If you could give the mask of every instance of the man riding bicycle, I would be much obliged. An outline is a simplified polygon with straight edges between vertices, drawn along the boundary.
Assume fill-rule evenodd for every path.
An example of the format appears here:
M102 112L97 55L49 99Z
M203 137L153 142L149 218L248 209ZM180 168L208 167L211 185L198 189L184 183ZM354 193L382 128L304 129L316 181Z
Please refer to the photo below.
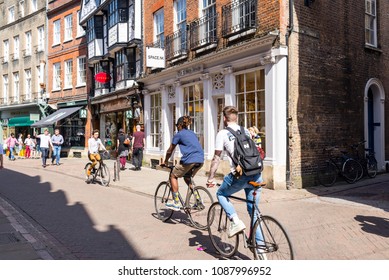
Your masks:
M98 150L102 150L107 151L105 147L102 143L100 138L99 137L99 129L98 131L97 129L93 131L93 135L88 141L88 157L89 159L92 163L88 169L87 171L87 175L90 176L92 171L96 165L97 163L101 161L101 157Z
M226 129L222 129L216 136L215 153L211 163L207 184L208 187L213 187L215 184L213 180L221 159L220 157L223 150L226 151L230 165L230 173L224 177L224 179L216 194L219 202L227 214L227 215L231 222L228 234L230 238L243 231L246 227L242 221L240 220L232 203L227 197L243 189L245 190L246 198L248 200L253 200L254 187L249 182L253 181L261 184L262 180L261 173L249 176L240 173L233 159L235 139L234 135ZM236 131L240 129L240 127L237 122L238 116L238 109L232 106L226 106L223 110L223 116L224 126ZM259 229L256 233L256 238L258 242L262 239L262 235ZM247 202L247 209L250 214L254 205ZM258 189L256 197L256 203L259 204L260 193L260 189ZM244 133L250 137L249 131L244 127Z
M170 179L173 195L173 203L166 203L166 207L175 211L180 211L180 206L178 194L178 178L184 177L186 183L190 188L190 178L184 176L193 169L192 176L193 177L203 165L204 161L204 153L195 133L187 127L191 124L191 120L189 116L183 116L178 119L176 125L178 132L174 136L171 144L168 150L167 150L165 159L161 166L167 166L170 158L176 146L179 145L182 156L180 163L176 165L171 173Z

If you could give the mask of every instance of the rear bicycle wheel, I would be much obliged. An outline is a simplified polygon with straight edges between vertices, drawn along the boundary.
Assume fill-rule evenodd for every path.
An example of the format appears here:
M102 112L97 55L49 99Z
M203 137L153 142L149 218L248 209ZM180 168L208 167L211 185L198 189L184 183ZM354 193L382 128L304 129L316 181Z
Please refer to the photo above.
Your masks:
M208 231L212 244L218 253L224 257L229 258L233 256L236 252L238 248L239 242L238 234L229 239L228 234L230 225L230 221L225 211L222 207L219 202L214 202L209 209L207 217Z
M291 242L286 231L278 221L272 217L268 216L263 216L256 221L253 228L253 232L260 230L262 231L263 239L259 242L262 244L258 244L255 238L255 234L253 234L252 244L256 244L256 250L253 249L254 259L259 260L294 260L294 254Z
M374 156L368 156L366 162L367 160L367 167L366 165L367 170L367 174L369 178L373 178L376 177L377 172L378 168L377 165L377 161Z
M324 165L318 168L317 175L319 182L319 183L325 187L330 187L334 185L337 179L337 170L336 165L329 161L326 161Z
M342 168L342 175L348 184L349 183L354 183L357 179L361 165L355 160L351 158L349 158L343 163Z
M85 177L87 182L91 182L93 178L93 174L92 173L89 175L88 176L88 171L92 164L91 162L90 162L86 164L84 168L85 172Z
M194 227L203 230L207 229L207 217L208 211L210 207L214 202L212 196L209 191L205 188L201 186L196 186L191 192L188 198L186 205L190 209L187 209L188 216Z
M99 171L99 175L98 173L100 180L101 184L106 187L109 185L110 179L110 175L109 170L106 164L102 163L100 168Z
M362 179L364 175L364 169L362 163L363 165L363 163L357 160L355 161L358 163L357 176L356 181L358 181Z
M167 202L173 203L173 199L171 190L170 185L169 183L165 181L166 182L162 182L157 186L154 197L154 203L157 216L161 221L165 222L170 219L173 214L173 210L169 209L165 206Z

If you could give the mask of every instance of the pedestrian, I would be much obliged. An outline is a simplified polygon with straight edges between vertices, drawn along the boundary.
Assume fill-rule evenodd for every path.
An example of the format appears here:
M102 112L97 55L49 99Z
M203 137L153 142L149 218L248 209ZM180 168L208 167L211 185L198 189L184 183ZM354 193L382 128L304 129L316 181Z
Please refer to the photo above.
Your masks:
M18 140L15 138L15 134L13 133L12 132L9 138L7 138L6 142L5 142L8 148L9 152L9 160L15 160L15 148L18 144Z
M128 156L128 152L130 144L131 143L130 140L124 132L124 130L123 129L119 129L119 134L117 139L118 155L118 156L120 160L120 168L121 170L125 170L126 161Z
M44 134L36 135L34 136L37 137L40 141L40 146L42 162L42 167L46 168L46 161L48 156L49 148L49 147L53 148L50 135L48 129L44 129Z
M251 137L255 144L261 156L262 161L265 157L265 153L263 149L262 148L262 144L261 133L256 126L251 126L253 127L249 127L248 129L250 133Z
M23 147L24 142L23 141L23 137L22 133L19 133L18 135L17 144L15 148L16 152L15 152L19 159L20 157L21 159Z
M136 130L133 134L132 143L132 147L133 163L135 167L134 170L141 170L143 157L143 151L145 147L145 135L143 131L141 131L141 126L137 124L136 129Z
M28 134L27 137L24 142L26 149L25 156L27 159L31 157L31 151L34 149L33 145L34 147L34 140L32 139L30 134Z
M51 140L53 147L51 164L53 165L54 164L54 160L56 160L56 163L55 163L58 167L60 164L60 158L61 148L64 142L63 136L59 133L59 129L55 129L54 135L52 136Z
M3 169L3 156L4 152L3 145L4 145L3 140L3 136L2 138L0 133L0 170Z

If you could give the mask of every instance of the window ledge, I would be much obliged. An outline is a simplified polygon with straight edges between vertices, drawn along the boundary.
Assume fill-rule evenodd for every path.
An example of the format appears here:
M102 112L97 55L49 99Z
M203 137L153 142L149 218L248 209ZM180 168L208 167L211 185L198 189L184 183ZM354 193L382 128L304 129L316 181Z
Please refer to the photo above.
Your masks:
M51 90L53 91L51 92L57 92L61 91L61 88L56 88Z
M370 49L368 50L376 51L381 53L383 52L382 49L371 45L365 44L365 49Z
M61 43L54 43L52 46L52 48L59 46L60 46Z
M86 83L82 84L78 84L74 87L79 88L87 86L86 85Z
M71 86L66 86L62 89L65 90L71 90L74 88Z
M65 43L69 42L73 40L73 38L70 38L66 39L62 42Z

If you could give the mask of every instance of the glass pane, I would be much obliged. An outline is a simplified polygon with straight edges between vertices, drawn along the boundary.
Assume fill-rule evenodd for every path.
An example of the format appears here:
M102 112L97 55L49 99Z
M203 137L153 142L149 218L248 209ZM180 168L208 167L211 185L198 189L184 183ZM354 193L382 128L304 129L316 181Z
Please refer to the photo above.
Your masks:
M237 100L236 105L237 103L238 110L239 112L243 112L245 111L244 100L244 94L240 94L236 96Z
M254 91L255 89L255 72L250 73L246 74L246 92Z
M240 75L236 76L236 91L237 93L244 92L244 75Z
M258 90L261 89L265 89L265 79L264 70L260 70L256 72L257 85L256 85Z
M264 111L265 109L265 95L264 91L258 91L257 94L257 110L260 111Z
M249 92L251 93L247 93L246 98L246 111L249 112L256 111L255 104L256 106L255 96L255 92Z

